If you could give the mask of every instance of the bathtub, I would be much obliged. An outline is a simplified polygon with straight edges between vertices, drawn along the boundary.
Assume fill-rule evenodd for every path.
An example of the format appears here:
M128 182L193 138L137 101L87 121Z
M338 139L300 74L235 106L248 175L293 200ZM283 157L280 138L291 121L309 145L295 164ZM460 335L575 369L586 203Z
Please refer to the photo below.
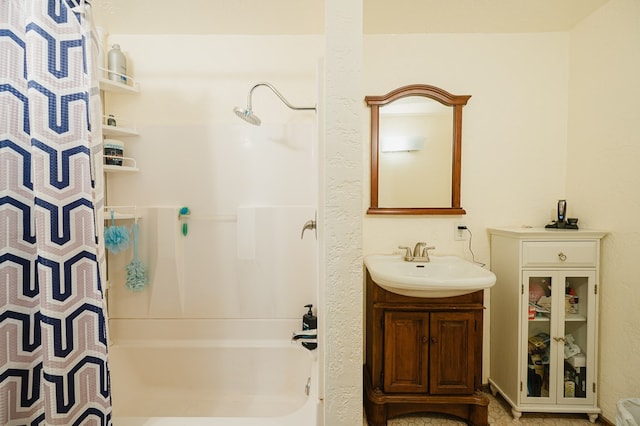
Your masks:
M162 425L255 426L317 426L320 413L318 394L318 354L290 341L291 332L299 327L299 320L195 320L191 319L155 320L118 319L109 321L111 337L109 355L113 409L113 424L120 426Z

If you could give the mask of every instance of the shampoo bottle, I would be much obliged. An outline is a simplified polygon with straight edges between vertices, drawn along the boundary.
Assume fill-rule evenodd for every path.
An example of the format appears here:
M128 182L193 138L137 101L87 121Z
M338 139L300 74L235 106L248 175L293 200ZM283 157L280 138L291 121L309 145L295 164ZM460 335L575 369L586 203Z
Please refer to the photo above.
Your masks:
M124 54L120 49L119 44L113 44L112 49L108 52L108 56L107 60L108 62L109 78L110 80L125 84L127 83L127 79L126 75L127 71L126 62L126 58Z
M308 312L303 315L302 324L302 331L309 330L317 330L317 317L313 315L312 308L313 304L309 304L304 307L308 308ZM302 344L304 347L310 350L317 348L317 343L305 342L303 340Z

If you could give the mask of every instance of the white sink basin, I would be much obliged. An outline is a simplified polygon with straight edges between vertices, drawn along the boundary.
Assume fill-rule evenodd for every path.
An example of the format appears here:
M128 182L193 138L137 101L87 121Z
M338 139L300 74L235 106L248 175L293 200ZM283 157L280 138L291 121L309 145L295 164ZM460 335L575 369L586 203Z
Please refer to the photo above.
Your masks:
M408 262L400 255L370 255L365 257L364 262L374 282L384 289L394 293L407 296L429 298L448 297L461 295L492 287L496 281L496 277L494 273L475 264L456 256L430 256L430 262Z

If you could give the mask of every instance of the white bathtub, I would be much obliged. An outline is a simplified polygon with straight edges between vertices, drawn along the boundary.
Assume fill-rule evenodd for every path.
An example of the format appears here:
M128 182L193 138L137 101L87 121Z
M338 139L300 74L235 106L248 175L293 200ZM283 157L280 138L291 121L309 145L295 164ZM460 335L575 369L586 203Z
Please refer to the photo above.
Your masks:
M109 355L113 409L113 424L120 426L159 425L258 426L316 426L319 411L317 351L310 351L290 342L290 335L299 321L280 320L123 320L110 320L110 334L112 338Z

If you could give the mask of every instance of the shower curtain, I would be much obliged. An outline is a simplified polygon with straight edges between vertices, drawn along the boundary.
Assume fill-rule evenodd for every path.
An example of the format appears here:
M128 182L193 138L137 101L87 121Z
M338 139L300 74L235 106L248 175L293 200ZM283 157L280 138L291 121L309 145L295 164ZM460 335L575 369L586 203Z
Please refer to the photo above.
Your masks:
M0 425L111 425L111 403L107 362L107 336L103 293L104 251L101 242L102 202L101 112L96 68L97 46L92 35L90 6L83 0L0 0Z

